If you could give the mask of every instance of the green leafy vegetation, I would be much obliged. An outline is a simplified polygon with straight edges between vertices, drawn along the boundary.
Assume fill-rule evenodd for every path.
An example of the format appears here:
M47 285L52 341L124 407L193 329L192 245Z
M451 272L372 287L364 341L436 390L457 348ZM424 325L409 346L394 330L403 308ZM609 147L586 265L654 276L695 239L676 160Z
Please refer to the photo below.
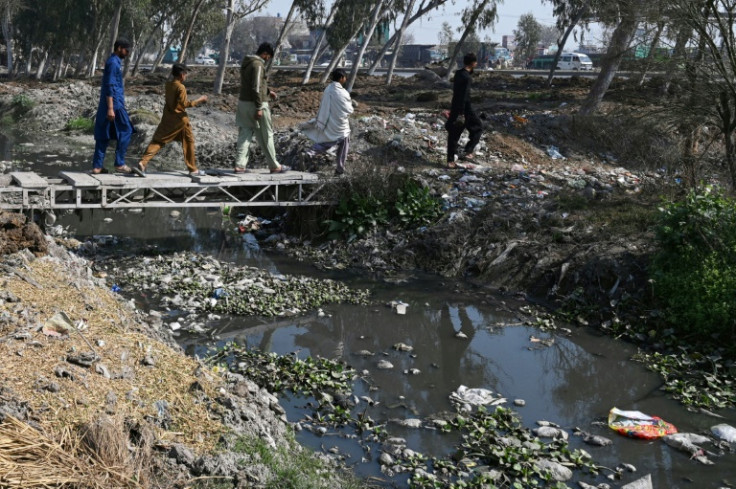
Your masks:
M85 133L92 134L94 130L94 120L88 118L82 117L78 117L68 121L65 127L65 131L76 131Z
M343 237L350 240L363 236L380 227L393 225L402 228L410 228L430 224L438 219L442 214L442 202L430 194L430 190L411 180L407 180L403 185L395 190L387 190L385 196L380 197L355 193L349 197L341 199L335 211L334 218L326 221L328 236L332 239Z
M463 438L455 453L449 457L431 459L435 476L414 475L410 482L413 488L481 488L485 489L506 488L568 488L564 483L553 481L549 471L539 466L538 461L543 459L594 475L602 468L593 463L585 451L570 449L566 440L560 439L544 442L535 436L526 428L513 410L499 407L491 412L482 408L472 415L458 415L446 425L444 431L455 431L461 433ZM409 460L404 462L411 465L414 461Z
M706 343L711 339L733 339L736 323L736 302L733 297L736 286L736 202L707 187L704 191L691 191L682 202L672 202L662 207L657 232L659 250L652 262L653 291L664 307L665 319L672 324L679 336L696 336L699 342Z

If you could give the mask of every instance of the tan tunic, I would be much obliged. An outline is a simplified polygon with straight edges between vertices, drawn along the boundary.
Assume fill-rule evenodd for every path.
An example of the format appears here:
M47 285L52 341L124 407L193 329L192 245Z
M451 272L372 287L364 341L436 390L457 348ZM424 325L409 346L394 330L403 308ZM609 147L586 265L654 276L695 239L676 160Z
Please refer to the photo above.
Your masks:
M161 121L158 126L153 136L153 140L165 144L176 140L181 132L189 125L188 115L186 109L198 105L193 101L188 100L186 89L184 85L178 80L174 80L166 83L165 88L165 104Z

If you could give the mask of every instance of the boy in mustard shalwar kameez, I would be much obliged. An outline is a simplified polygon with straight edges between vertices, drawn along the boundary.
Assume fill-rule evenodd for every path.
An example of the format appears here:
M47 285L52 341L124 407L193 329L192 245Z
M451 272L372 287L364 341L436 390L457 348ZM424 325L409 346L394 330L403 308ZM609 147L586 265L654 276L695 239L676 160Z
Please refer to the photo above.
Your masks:
M197 169L195 160L194 137L186 110L190 107L195 107L207 101L208 96L202 96L196 100L189 102L184 82L187 77L187 66L176 62L172 68L172 74L173 80L166 83L165 88L165 103L162 117L151 141L137 167L131 169L140 176L145 176L146 166L156 153L165 145L173 141L179 141L182 145L185 162L191 176L197 176L205 173Z

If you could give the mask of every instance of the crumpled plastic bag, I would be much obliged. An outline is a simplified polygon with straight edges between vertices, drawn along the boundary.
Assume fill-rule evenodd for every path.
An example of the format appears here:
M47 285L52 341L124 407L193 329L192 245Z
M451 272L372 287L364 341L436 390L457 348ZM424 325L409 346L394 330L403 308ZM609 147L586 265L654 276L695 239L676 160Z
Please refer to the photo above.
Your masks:
M461 384L456 391L450 394L450 400L457 402L476 406L485 405L498 405L506 402L506 399L495 396L492 391L482 388L469 388Z
M711 427L711 432L717 437L722 440L726 441L730 443L736 443L736 428L726 424L719 424Z

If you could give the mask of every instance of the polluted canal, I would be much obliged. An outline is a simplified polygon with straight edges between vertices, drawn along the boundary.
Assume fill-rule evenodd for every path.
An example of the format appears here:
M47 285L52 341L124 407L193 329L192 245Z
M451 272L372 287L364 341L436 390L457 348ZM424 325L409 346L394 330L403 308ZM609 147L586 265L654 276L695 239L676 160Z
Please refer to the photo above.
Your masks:
M690 411L661 392L661 378L632 360L636 347L578 327L539 328L527 303L433 276L412 275L388 281L347 274L329 275L277 254L262 252L254 235L232 233L233 223L216 211L184 211L146 210L143 214L97 212L63 216L58 223L71 229L77 237L97 244L102 255L114 249L117 259L106 264L112 275L121 264L140 269L160 269L162 281L171 280L166 269L178 260L198 266L254 267L281 281L306 276L316 280L333 279L355 291L369 291L367 302L356 304L327 304L311 310L298 309L297 304L283 304L281 317L247 317L182 307L160 300L172 294L157 294L156 280L123 286L119 292L143 310L162 316L161 327L172 329L187 353L204 357L230 344L302 359L319 357L338 361L355 370L352 392L343 404L353 419L370 420L370 430L360 430L353 424L342 427L328 422L316 399L282 392L280 399L290 421L297 424L297 439L307 446L339 456L360 475L383 487L408 487L411 469L400 463L396 451L421 454L431 461L453 458L462 433L441 426L462 404L453 403L450 396L462 387L487 389L493 401L486 409L492 412L494 403L517 412L522 427L533 431L546 421L561 428L568 440L570 450L583 449L601 469L597 478L578 470L569 482L620 487L651 473L654 487L683 488L727 487L736 466L736 455L711 444L703 445L714 465L705 465L660 441L636 440L617 435L606 423L610 408L634 410L662 417L683 432L708 433L712 425L735 422L731 411L725 420ZM611 439L612 445L598 446L585 443L583 434ZM139 257L119 259L121 253ZM392 454L390 464L381 454ZM316 291L321 285L307 284Z
M233 232L234 221L217 210L148 210L141 212L88 212L59 215L55 224L83 242L86 253L97 253L98 265L121 283L115 288L140 309L160 319L160 327L170 329L189 354L204 357L234 344L301 360L320 357L338 362L349 374L351 392L340 398L330 396L328 404L341 407L330 411L315 409L322 399L281 391L280 401L302 444L336 456L376 487L409 487L411 475L446 471L459 476L479 468L470 451L458 452L457 447L471 437L462 422L481 424L466 394L485 396L489 413L499 406L509 411L492 423L525 440L521 447L494 452L511 469L539 453L562 452L563 467L578 468L567 482L571 487L620 487L651 474L653 488L718 488L736 485L736 456L727 444L701 443L703 454L681 452L659 440L639 440L620 436L606 425L612 407L660 416L683 432L709 434L711 425L736 423L733 411L721 412L725 419L690 411L661 392L661 378L632 360L636 347L581 327L545 327L524 301L438 277L416 274L390 280L344 273L330 275L276 253L263 252L253 234ZM213 276L249 269L240 281L253 280L277 295L279 283L301 283L304 296L324 293L347 299L342 304L328 301L318 307L281 302L276 314L249 316L216 309L215 302L228 300L228 291L214 277L209 307L173 301L164 284L176 281L176 274L205 266ZM36 155L25 146L24 160L54 162L53 156ZM129 269L143 273L157 269L146 281L132 281ZM343 426L327 421L337 413L352 421ZM553 428L559 440L544 437L542 428ZM221 353L222 364L239 362ZM19 157L3 149L6 160ZM591 465L598 466L597 476L589 473ZM517 442L500 436L513 448ZM699 454L710 464L696 461Z

